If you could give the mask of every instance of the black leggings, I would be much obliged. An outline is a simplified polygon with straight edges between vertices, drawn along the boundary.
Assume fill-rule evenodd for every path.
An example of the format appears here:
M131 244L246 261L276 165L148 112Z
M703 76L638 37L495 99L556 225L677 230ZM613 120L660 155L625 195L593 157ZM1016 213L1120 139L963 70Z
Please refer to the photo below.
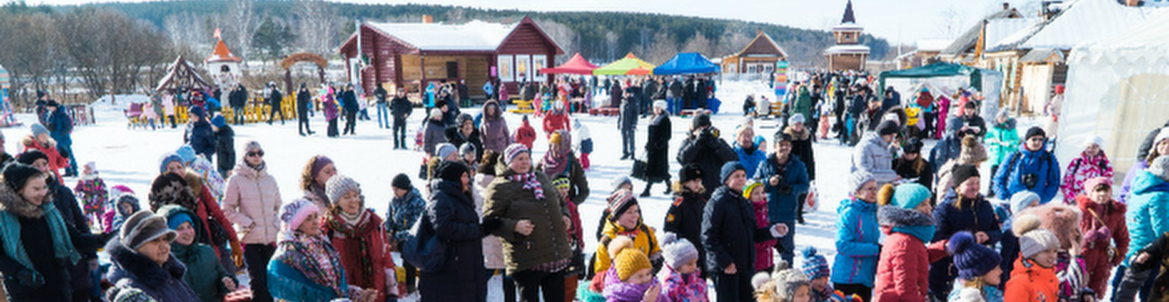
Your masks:
M529 271L524 271L516 272L513 277L516 285L520 292L520 302L539 302L542 296L544 301L565 301L565 283L564 278L565 274L563 271L552 273L527 270Z
M252 301L259 302L269 302L273 300L268 290L267 283L267 264L274 254L276 249L275 244L246 244L244 247L244 257L247 264L247 269L250 276L250 286L253 293L253 297Z

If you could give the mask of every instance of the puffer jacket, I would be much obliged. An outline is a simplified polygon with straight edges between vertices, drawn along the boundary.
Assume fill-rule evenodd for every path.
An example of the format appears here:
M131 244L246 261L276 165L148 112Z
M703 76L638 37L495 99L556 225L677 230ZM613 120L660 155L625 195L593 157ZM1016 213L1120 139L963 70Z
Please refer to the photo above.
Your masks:
M855 148L851 157L852 163L850 172L864 171L872 174L878 183L888 183L898 178L897 174L892 168L893 155L889 152L889 143L884 141L876 132L869 132L864 135L861 141Z
M536 134L535 130L528 121L523 121L523 124L517 128L513 141L525 145L529 149L533 148L533 144L536 139Z
M450 181L433 182L424 218L429 220L435 229L437 236L447 242L447 250L446 259L441 270L434 272L422 271L418 290L423 295L422 301L486 301L487 293L487 275L482 273L484 269L481 238L485 235L474 207L474 202L468 192L464 192L461 183Z
M931 263L946 255L945 245L948 240L938 241L927 246L921 238L929 233L921 231L934 223L929 215L913 210L902 209L892 206L883 206L878 209L878 219L882 230L887 236L881 250L873 292L872 301L876 302L887 301L903 301L920 302L929 301L930 281L927 274Z
M1105 280L1107 280L1113 266L1119 265L1129 248L1130 238L1124 215L1127 209L1125 205L1114 200L1102 205L1092 200L1086 195L1079 195L1074 199L1083 216L1078 226L1083 235L1083 257L1086 265L1085 269L1089 274L1090 278L1087 283L1095 291L1102 294L1106 286ZM1110 257L1109 252L1113 245L1115 241L1116 254Z
M999 123L990 128L984 142L990 150L990 164L993 166L999 166L1006 159L1017 150L1020 140L1019 135L1015 127L1015 121L1012 119L1005 123Z
M717 131L704 131L697 135L691 134L683 140L677 152L676 159L680 165L693 164L699 166L703 177L703 187L707 189L704 196L709 199L715 188L720 187L719 173L722 166L725 162L736 160L737 156L733 149L723 140L716 135Z
M1061 189L1064 197L1064 201L1070 203L1074 201L1079 194L1084 193L1094 188L1083 188L1084 182L1091 178L1100 177L1105 177L1111 180L1114 176L1113 167L1102 149L1096 156L1090 156L1083 152L1079 157L1073 159L1068 165L1062 182Z
M1058 159L1044 148L1037 151L1033 151L1021 148L1005 160L1004 165L1000 167L994 176L992 187L996 196L1011 196L1020 191L1028 190L1037 193L1040 197L1040 203L1045 204L1055 198L1058 192L1061 180ZM1023 182L1024 174L1033 173L1038 177L1034 188L1028 188ZM1017 156L1017 160L1011 161Z
M39 150L48 156L48 161L50 168L53 172L54 176L60 179L59 170L70 165L67 157L64 157L58 152L55 141L51 141L47 144L43 144L36 140L30 135L22 139L21 143L23 147L22 152L25 152L31 149Z
M777 163L776 154L771 154L761 163L754 174L757 181L761 182L767 195L768 206L768 218L770 223L776 223L783 222L788 223L796 221L796 212L799 201L797 197L809 191L809 176L804 163L798 156L791 154L787 162L781 165ZM777 174L781 180L780 185L772 186L769 179Z
M487 150L493 150L497 152L502 153L506 148L513 141L506 122L499 114L489 116L485 114L479 128L480 136L482 143L482 149ZM489 100L483 106L484 110L488 107L495 107L497 112L499 111L498 103L494 100Z
M746 177L749 179L754 177L758 168L768 157L766 153L760 150L757 145L753 146L750 148L746 148L740 145L736 142L734 145L733 149L737 156L739 162L744 166L746 173Z
M237 165L232 176L228 180L228 186L224 197L221 202L224 215L233 223L240 236L240 241L246 244L271 244L277 242L277 236L280 231L279 207L283 203L276 180L272 175L268 174L266 168L255 169L249 166L245 162Z
M631 231L610 220L606 220L604 225L603 236L612 239L619 235L626 236L633 240L633 247L639 249L653 260L661 257L661 249L656 237L656 231L652 228L640 222L638 226ZM595 255L594 273L601 274L608 270L612 264L612 256L608 254L608 248L602 245L598 245Z
M733 263L737 268L753 268L755 257L754 243L777 238L766 228L757 228L754 212L749 202L738 192L726 186L716 188L711 199L705 206L702 233L702 246L706 251L707 256L705 267L708 272L721 272Z
M975 201L969 202L961 208L957 208L958 195L951 190L947 195L942 198L933 212L933 219L938 226L931 242L943 242L959 231L968 231L972 233L985 232L990 239L982 244L993 246L1002 239L1002 231L998 219L990 202L980 195ZM934 262L930 269L930 283L934 292L938 294L948 293L958 273L957 269L951 265L954 258L946 256Z
M874 283L879 253L881 249L879 243L880 233L876 216L878 205L851 197L840 202L837 210L838 218L835 225L836 233L836 247L837 253L834 259L830 281L834 283L847 284L861 284L871 288Z
M423 128L423 151L428 155L433 155L436 151L435 149L438 144L447 142L445 135L445 129L446 127L442 120L428 119Z
M483 215L485 221L499 219L502 225L492 233L503 240L503 248L508 274L531 269L539 265L571 259L572 254L567 232L567 228L563 222L563 217L569 217L570 213L563 204L565 199L561 197L549 179L541 172L532 170L542 189L544 198L540 199L536 197L533 189L525 189L523 182L509 179L518 175L501 162L496 166L497 176L484 192L485 200ZM533 223L534 231L526 237L514 231L516 223L526 219Z
M1006 283L1004 293L1004 300L1014 302L1046 302L1057 301L1059 298L1058 288L1059 282L1053 269L1041 267L1033 261L1020 258L1015 261L1010 280Z
M1128 229L1131 233L1131 239L1130 246L1143 247L1156 240L1159 235L1169 231L1169 182L1147 171L1140 171L1132 183L1133 195L1127 204L1129 208L1125 214ZM1124 265L1128 266L1128 262L1136 253L1137 249L1130 249L1125 257Z
M401 197L394 197L389 204L386 215L386 219L384 227L389 234L391 239L398 243L403 243L407 240L410 230L417 220L423 214L426 204L425 200L417 188L411 188L408 192Z

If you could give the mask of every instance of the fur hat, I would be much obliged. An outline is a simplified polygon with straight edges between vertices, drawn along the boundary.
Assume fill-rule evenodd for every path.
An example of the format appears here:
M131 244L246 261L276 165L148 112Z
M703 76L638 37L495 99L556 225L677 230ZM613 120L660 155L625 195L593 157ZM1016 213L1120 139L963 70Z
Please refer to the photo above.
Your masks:
M830 276L830 268L824 256L818 254L816 249L811 246L807 246L801 250L801 254L804 259L801 268L805 276L809 279L816 279Z
M1030 258L1039 253L1049 250L1057 249L1059 246L1059 240L1054 233L1046 229L1040 228L1041 221L1039 217L1031 214L1024 214L1015 218L1012 224L1012 231L1019 237L1020 251L1021 255L1025 258Z
M967 136L962 139L961 151L957 161L961 164L973 165L981 163L987 160L987 151L984 145L980 144L976 136Z
M1169 181L1169 155L1162 155L1153 160L1149 167L1147 171L1165 181Z
M895 134L899 132L900 128L896 122L888 120L880 122L876 128L876 133L881 136Z
M741 170L746 171L745 167L738 161L729 161L724 164L721 169L720 174L720 183L725 183L730 176L736 171Z
M530 156L530 151L525 145L517 143L513 143L506 148L503 155L504 163L505 165L508 164L518 156L523 153L528 153Z
M36 149L30 149L18 155L17 156L17 162L28 165L33 165L37 159L42 159L48 161L48 156L40 150Z
M460 161L441 161L435 169L435 177L442 180L446 181L461 182L461 177L469 171L468 167Z
M1033 192L1024 190L1016 193L1010 198L1010 209L1012 213L1019 214L1026 208L1033 203L1042 201L1039 195Z
M32 124L30 127L32 133L34 137L38 136L42 134L49 134L48 130L43 125L39 124Z
M848 182L849 180L849 194L853 194L857 192L868 182L875 181L875 177L871 174L867 172L859 171L852 173L849 177Z
M291 202L283 205L280 210L280 218L286 231L293 231L299 228L300 226L309 215L319 212L319 208L312 202L304 198L299 198Z
M1055 202L1057 203L1049 203L1036 207L1030 208L1021 212L1034 215L1040 218L1041 223L1040 227L1051 231L1057 237L1060 248L1070 248L1073 242L1081 242L1082 238L1082 233L1078 226L1082 216L1078 208L1076 206Z
M976 167L972 165L964 164L953 166L951 171L951 175L952 183L955 187L972 177L980 177L980 173Z
M652 265L648 257L641 250L634 248L627 248L618 252L614 260L613 268L614 267L620 280L624 282L639 271L646 269L652 269Z
M607 200L609 213L610 213L609 220L615 221L631 207L638 203L632 192L628 190L619 190L610 195Z
M974 235L967 231L960 231L952 236L948 243L948 250L953 256L953 264L959 271L958 276L964 280L973 280L978 277L985 275L1000 265L1002 259L999 253L989 248L978 243Z
M330 204L337 205L339 200L349 193L355 191L360 195L361 191L359 183L349 177L339 174L330 177L326 184L326 194L329 198Z
M194 211L198 209L198 201L195 195L183 176L170 173L159 175L153 180L148 198L150 202L151 210L156 210L166 205L177 205Z
M696 179L703 179L703 172L700 167L694 164L688 164L683 166L680 170L679 175L679 181L683 183Z
M788 120L788 124L804 123L806 122L805 117L800 113L796 113L791 116Z
M437 107L435 107L430 110L430 119L435 120L441 120L442 116L443 113L441 109Z
M666 232L659 236L660 241L662 244L662 253L665 263L670 267L676 270L690 262L698 259L698 250L691 242L684 238L680 238L676 233Z
M756 289L756 296L758 301L794 301L795 292L801 287L810 286L810 282L802 271L795 269L788 269L788 263L782 262L776 265L777 271L769 275L765 272L758 273L752 278L752 282Z
M128 247L132 250L136 250L144 244L159 238L163 238L170 243L177 237L177 233L168 227L166 218L146 210L142 210L133 214L125 220L119 233L119 238L124 246Z
M621 176L611 181L612 188L611 192L615 192L620 191L623 185L628 184L632 187L632 180L627 176ZM685 175L683 172L683 178Z
M435 148L435 153L440 160L444 160L445 159L452 154L456 154L458 148L452 144L448 143L439 143Z
M1046 138L1046 135L1044 130L1039 127L1031 127L1025 132L1025 136L1022 138L1025 140L1035 136L1038 136Z
M405 190L409 190L413 188L410 180L408 176L404 173L400 173L394 177L391 183L391 187Z
M39 174L44 175L41 171L30 165L20 162L10 164L3 169L3 177L6 184L13 192L19 192L27 182L29 178Z

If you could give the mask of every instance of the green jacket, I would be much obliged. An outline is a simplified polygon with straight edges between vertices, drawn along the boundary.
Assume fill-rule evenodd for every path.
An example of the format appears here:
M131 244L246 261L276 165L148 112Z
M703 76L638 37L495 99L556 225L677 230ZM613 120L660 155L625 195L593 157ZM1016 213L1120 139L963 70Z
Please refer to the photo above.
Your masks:
M199 243L199 236L197 235L192 245L186 246L181 244L176 241L171 243L171 251L173 256L185 265L187 269L182 279L198 294L200 300L206 302L220 302L230 292L222 282L222 278L229 277L238 284L238 280L221 265L215 252L211 247L205 244ZM159 209L157 214L164 216L169 220L178 214L183 213L192 218L193 227L197 230L202 229L202 225L195 214L188 209L173 205L168 205Z
M797 113L801 114L807 119L811 119L811 111L815 104L812 103L812 99L811 95L806 86L800 86L798 89L798 93L792 105L793 110L791 113L793 115Z
M1015 128L1015 121L1012 119L1005 123L997 123L989 130L984 142L989 148L991 165L996 166L1001 165L1002 161L1006 159L1017 150L1021 142L1018 134Z
M498 177L484 190L484 221L498 219L503 223L492 233L502 238L504 257L508 272L513 273L531 269L539 265L571 258L572 254L563 218L570 215L564 203L565 199L561 197L546 175L534 169L537 180L541 183L545 199L537 199L533 190L525 190L522 183L508 178L517 174L500 162L496 169ZM514 232L515 226L519 220L531 220L535 227L533 232L527 236Z

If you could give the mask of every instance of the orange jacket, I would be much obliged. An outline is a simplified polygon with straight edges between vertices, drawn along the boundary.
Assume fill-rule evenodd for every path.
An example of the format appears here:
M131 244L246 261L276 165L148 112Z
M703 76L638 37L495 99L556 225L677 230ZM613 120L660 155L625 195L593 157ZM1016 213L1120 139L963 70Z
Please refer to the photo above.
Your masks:
M1051 268L1043 268L1033 261L1024 259L1021 257L1015 261L1010 280L1006 283L1004 294L1004 301L1021 302L1053 302L1059 300L1058 290L1059 282L1053 269Z

